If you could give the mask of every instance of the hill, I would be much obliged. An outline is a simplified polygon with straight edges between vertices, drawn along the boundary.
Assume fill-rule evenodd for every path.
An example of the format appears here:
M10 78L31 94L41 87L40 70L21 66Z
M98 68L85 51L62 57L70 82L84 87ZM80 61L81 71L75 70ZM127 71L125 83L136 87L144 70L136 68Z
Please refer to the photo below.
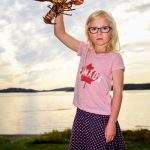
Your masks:
M150 83L147 83L143 84L124 84L124 90L149 90L150 88Z
M60 88L49 90L36 90L32 89L18 88L12 88L2 89L1 88L0 93L5 93L20 92L32 93L35 92L33 93L38 92L44 92L59 91L72 92L74 91L74 87L63 87L65 88ZM147 83L143 84L124 84L124 90L149 90L150 88L150 83ZM113 87L112 88L113 90Z
M32 92L39 92L36 90L32 89L18 88L6 88L8 89L4 89L0 90L0 93L6 93L19 92L29 92L27 93Z

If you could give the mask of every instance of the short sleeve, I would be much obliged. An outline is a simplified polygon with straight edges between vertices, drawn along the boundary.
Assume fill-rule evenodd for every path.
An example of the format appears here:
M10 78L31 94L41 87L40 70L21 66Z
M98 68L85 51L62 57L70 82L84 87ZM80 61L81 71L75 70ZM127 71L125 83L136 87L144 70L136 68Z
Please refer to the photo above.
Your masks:
M124 61L123 60L122 56L118 53L116 53L113 59L112 66L112 72L116 70L123 69L125 71Z
M77 55L80 56L84 55L82 54L86 52L87 48L86 49L86 44L84 42L80 41L79 46L77 51Z

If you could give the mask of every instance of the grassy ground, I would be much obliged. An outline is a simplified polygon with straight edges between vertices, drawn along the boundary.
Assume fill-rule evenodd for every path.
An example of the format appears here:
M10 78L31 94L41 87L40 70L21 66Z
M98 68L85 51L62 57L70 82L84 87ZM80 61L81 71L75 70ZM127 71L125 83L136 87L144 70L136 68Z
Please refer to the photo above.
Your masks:
M46 133L42 135L32 137L24 138L19 139L14 141L7 139L9 138L4 137L0 137L0 150L67 150L68 145L70 137L71 131L72 130L66 130L62 132L54 131L50 133ZM129 131L131 130L123 131L123 133L127 147L127 150L150 150L150 130L142 129L143 130Z

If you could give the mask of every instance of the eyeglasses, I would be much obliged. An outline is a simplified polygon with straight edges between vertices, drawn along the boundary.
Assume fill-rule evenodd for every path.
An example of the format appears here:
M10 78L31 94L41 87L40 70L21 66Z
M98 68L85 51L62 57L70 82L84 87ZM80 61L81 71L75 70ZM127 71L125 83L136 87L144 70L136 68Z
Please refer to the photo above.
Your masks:
M98 33L99 29L101 33L107 33L111 30L113 29L109 26L104 26L100 28L96 27L89 27L88 30L91 34L95 34Z

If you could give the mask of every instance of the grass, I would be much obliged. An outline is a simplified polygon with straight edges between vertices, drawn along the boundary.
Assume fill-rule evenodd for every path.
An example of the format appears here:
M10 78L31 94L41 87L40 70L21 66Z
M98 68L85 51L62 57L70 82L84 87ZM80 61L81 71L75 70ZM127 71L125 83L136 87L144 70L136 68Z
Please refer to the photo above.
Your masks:
M131 131L132 130L123 131L123 133L127 147L128 150L150 150L150 130L144 129L139 130Z
M66 130L61 132L59 131L55 131L41 135L32 137L24 138L19 139L15 141L12 141L4 137L0 137L0 150L67 150L70 137L71 133L71 130L69 129ZM131 131L132 130L123 131L123 133L127 148L127 150L150 150L150 130L144 129L139 130Z

